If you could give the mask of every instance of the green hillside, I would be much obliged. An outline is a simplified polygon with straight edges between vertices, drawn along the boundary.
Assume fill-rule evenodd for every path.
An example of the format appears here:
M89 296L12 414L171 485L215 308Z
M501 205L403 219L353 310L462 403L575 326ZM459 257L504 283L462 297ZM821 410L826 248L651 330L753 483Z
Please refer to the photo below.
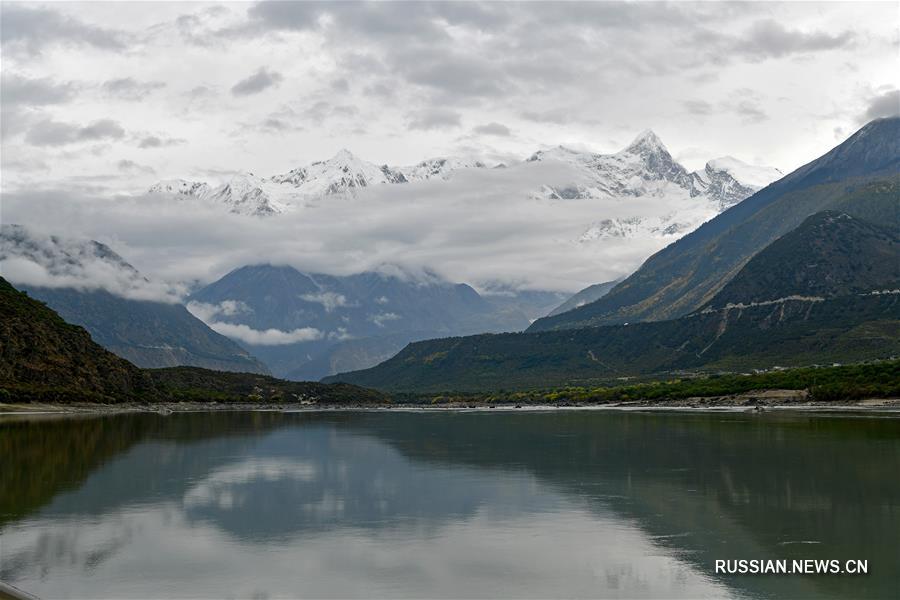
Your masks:
M89 291L66 288L44 288L24 287L25 291L35 298L45 302L67 321L85 327L97 343L138 366L152 368L187 365L217 370L269 374L267 367L232 340L215 332L193 315L183 305L123 298L102 290Z
M841 212L825 211L811 216L795 230L778 239L751 259L746 265L706 306L721 308L730 303L745 303L769 301L794 295L824 297L864 293L875 290L900 289L900 229L875 225Z
M156 398L156 390L150 378L138 368L96 344L85 329L68 323L45 305L16 290L4 279L0 278L0 386L16 395L39 394L48 399L62 400L79 398L100 400L131 399L142 397Z
M411 344L395 357L371 369L338 375L322 381L340 381L390 391L473 391L540 388L568 385L582 386L624 377L695 370L743 372L750 369L860 361L900 356L900 295L845 296L822 301L787 301L740 309L709 310L676 320L534 333L485 335L427 341Z

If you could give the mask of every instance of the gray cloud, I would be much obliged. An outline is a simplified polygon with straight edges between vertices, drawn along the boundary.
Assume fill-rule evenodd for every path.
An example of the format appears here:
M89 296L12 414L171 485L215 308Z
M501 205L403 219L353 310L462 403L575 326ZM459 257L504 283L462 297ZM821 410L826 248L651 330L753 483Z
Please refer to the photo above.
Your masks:
M713 110L713 106L709 102L702 100L687 100L682 103L688 112L695 115L706 116L712 114Z
M151 167L137 163L129 159L122 159L116 163L117 169L121 172L131 174L137 173L150 175L155 174L155 170Z
M330 118L337 117L351 117L357 115L359 111L355 106L335 104L322 100L314 103L302 111L303 120L308 120L318 124L321 124ZM282 112L282 116L288 113ZM289 114L293 114L292 110Z
M286 30L303 30L316 28L318 19L326 6L316 2L290 2L270 1L256 3L247 11L250 23L248 29L252 31L263 31L267 29Z
M506 74L500 65L482 58L438 51L424 52L417 50L395 56L394 60L401 67L406 78L411 83L431 88L451 97L491 97L505 94L509 87Z
M452 110L440 108L432 108L409 115L410 120L407 126L411 129L427 130L453 128L461 126L461 114Z
M48 8L30 6L24 3L4 2L2 6L2 19L0 19L0 37L4 49L15 53L40 54L44 48L55 44L86 45L102 49L115 50L124 48L127 35L121 32L88 24Z
M167 84L157 81L141 82L129 77L115 79L104 82L101 87L106 94L110 96L132 101L141 100L154 91L164 88Z
M330 83L330 87L333 91L345 94L350 91L350 87L349 83L346 78L338 78Z
M255 94L278 84L283 80L283 76L279 73L274 71L269 71L265 67L261 67L257 72L235 84L231 89L231 93L236 96L245 96Z
M767 19L755 23L743 38L736 40L733 50L754 59L779 58L791 54L830 50L847 46L855 42L856 37L853 32L847 31L834 35L821 31L806 32L788 29L773 19Z
M738 115L740 115L745 123L758 123L767 120L769 117L767 113L762 109L758 103L752 100L742 100L735 105L734 110Z
M505 125L495 122L490 123L481 125L472 129L473 133L484 135L503 136L511 136L511 130Z
M32 126L26 135L26 141L30 144L36 146L60 146L80 142L104 140L114 140L123 138L126 132L118 122L110 119L104 119L93 122L85 126L70 123L54 121L50 119L45 119Z
M875 119L887 117L892 117L900 115L900 90L890 90L874 97L870 100L865 111L859 120L862 123L868 122Z
M49 78L30 78L14 73L4 73L0 85L0 103L7 107L12 105L33 106L41 106L65 103L74 98L75 86L70 83L58 83Z
M138 147L142 149L147 149L165 147L178 145L186 143L186 140L181 138L163 138L156 136L147 136L139 140Z

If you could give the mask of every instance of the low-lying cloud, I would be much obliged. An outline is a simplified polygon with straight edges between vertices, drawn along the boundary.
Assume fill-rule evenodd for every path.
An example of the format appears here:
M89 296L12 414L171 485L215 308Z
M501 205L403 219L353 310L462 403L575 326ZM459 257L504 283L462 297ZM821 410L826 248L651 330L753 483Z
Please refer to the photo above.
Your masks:
M271 328L263 330L255 329L243 324L238 324L220 320L223 317L236 317L254 312L245 302L233 300L225 300L217 304L193 301L187 302L186 309L216 332L249 345L264 346L278 346L319 340L326 337L323 332L315 328L309 327L299 328L288 331ZM329 339L343 339L333 337L339 333L329 334Z
M88 240L71 239L39 233L22 227L5 225L0 230L0 275L15 285L52 288L70 288L87 291L103 290L121 297L134 300L145 300L169 303L179 303L186 290L183 286L144 277L135 269L107 247Z
M632 271L650 254L662 248L669 240L656 238L578 241L590 224L605 219L658 215L660 198L550 200L537 195L543 184L566 186L578 181L581 174L565 164L550 161L519 164L503 169L474 169L457 172L448 180L368 187L352 197L324 197L288 213L262 218L231 214L226 206L192 199L160 196L122 196L112 200L63 191L7 193L4 198L4 218L28 224L37 223L50 231L66 231L108 243L143 272L164 280L211 282L233 269L262 261L293 266L304 272L344 275L365 271L391 269L400 273L427 273L480 288L482 282L499 281L514 284L517 288L574 291L594 283L615 279ZM317 296L314 301L335 306L342 301L336 297Z
M299 296L306 301L321 304L327 312L331 312L335 310L335 308L349 306L346 297L342 294L326 291L322 291L324 292L306 294Z
M213 330L227 337L236 339L249 345L266 346L278 346L318 340L323 338L322 332L317 329L309 327L295 329L291 331L284 331L272 328L264 330L257 330L245 325L221 322L206 323Z

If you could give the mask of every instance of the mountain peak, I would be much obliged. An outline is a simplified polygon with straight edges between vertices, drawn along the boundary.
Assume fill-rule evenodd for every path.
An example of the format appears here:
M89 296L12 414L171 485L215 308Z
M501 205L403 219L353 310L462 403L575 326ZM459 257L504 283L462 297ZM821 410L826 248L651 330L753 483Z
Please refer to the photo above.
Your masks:
M652 151L657 152L661 150L667 152L667 149L657 134L650 129L646 129L638 134L631 143L624 151L628 153L641 154L647 151Z

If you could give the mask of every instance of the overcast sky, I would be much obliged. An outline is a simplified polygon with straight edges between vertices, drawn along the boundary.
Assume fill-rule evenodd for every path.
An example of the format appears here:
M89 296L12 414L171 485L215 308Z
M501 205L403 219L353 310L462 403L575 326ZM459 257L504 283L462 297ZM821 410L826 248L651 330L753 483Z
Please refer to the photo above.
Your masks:
M700 168L707 159L728 154L788 171L829 149L869 118L898 110L898 10L896 2L771 4L541 3L334 3L155 3L2 3L3 186L7 190L22 184L127 189L164 177L220 179L229 171L248 170L264 175L285 171L306 161L328 157L345 147L373 163L408 164L434 155L526 156L541 146L563 144L609 152L620 149L640 130L651 127L688 168Z
M445 154L508 161L556 144L604 152L618 151L643 129L652 128L688 169L700 168L708 159L727 155L787 172L829 150L868 120L899 112L898 3L399 3L155 3L2 3L2 217L95 237L110 243L129 260L155 276L205 280L262 256L276 256L302 267L345 272L402 257L418 257L420 265L469 282L503 272L528 285L570 290L628 273L663 242L570 252L571 231L554 227L555 207L534 214L497 203L494 227L482 228L477 218L486 198L475 177L421 199L421 212L397 209L388 190L371 202L379 215L348 213L338 223L330 216L282 220L280 225L248 224L202 212L183 217L184 207L157 207L136 196L123 201L117 194L139 192L158 179L178 177L218 182L237 170L271 176L346 148L372 163L402 165ZM466 218L439 212L451 200L468 211ZM542 235L559 250L557 255L530 241Z

